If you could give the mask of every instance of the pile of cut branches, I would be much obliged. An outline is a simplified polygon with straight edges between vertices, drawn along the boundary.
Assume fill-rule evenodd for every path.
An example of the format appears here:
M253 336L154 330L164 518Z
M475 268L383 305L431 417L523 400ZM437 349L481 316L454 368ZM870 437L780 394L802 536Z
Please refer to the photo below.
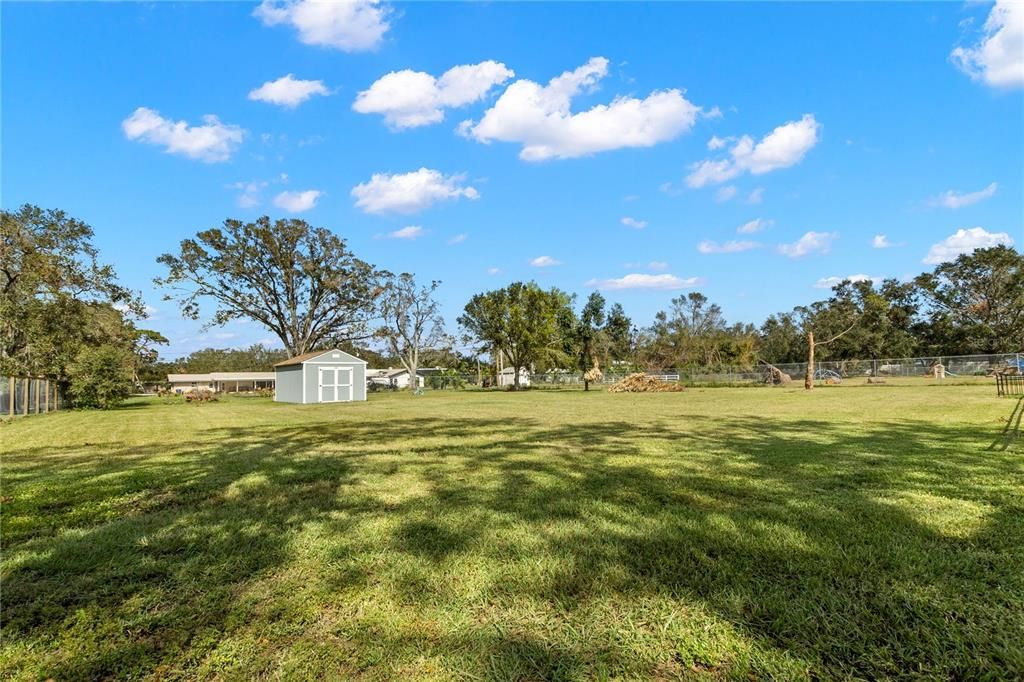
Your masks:
M676 382L666 382L656 377L647 375L643 373L635 373L629 375L619 382L608 387L608 392L619 393L664 392L678 392L684 390L683 384Z

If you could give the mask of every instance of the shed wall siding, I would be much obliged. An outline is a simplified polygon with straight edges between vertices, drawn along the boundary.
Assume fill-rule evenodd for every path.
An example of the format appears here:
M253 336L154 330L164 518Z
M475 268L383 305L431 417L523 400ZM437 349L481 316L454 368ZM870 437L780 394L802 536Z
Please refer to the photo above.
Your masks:
M306 376L305 387L305 403L319 403L319 367L343 367L352 369L352 401L366 401L366 364L361 362L341 362L315 359L307 362L302 366Z
M297 403L303 403L302 384L302 365L276 368L275 397L275 401Z

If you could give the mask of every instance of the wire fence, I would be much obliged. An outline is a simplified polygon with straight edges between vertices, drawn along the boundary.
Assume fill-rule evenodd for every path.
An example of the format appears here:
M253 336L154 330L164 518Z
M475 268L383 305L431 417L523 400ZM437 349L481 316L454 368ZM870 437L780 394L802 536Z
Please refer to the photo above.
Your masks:
M7 416L11 417L45 413L68 407L67 403L57 383L45 378L19 377L0 377L0 416Z
M855 360L825 360L814 363L816 378L824 380L860 377L887 378L939 378L987 377L1002 371L1024 375L1024 352L1019 353L957 356L936 356ZM653 369L644 370L621 366L606 370L598 384L613 384L638 371L669 381L716 384L749 384L766 383L765 365L749 366L692 367ZM495 384L494 376L485 371L481 373L448 373L424 376L424 388L438 390L500 386L507 387L512 383L511 376L504 376ZM546 372L532 372L522 378L521 385L535 387L578 387L584 384L583 372L564 370L555 370ZM807 363L780 363L773 365L796 381L802 379L806 372Z

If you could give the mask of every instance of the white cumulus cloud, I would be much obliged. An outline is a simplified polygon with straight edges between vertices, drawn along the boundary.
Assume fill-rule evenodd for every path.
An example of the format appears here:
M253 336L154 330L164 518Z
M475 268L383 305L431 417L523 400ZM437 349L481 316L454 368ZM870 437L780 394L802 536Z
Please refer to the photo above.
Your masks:
M726 147L730 141L729 138L723 138L716 136L712 136L707 144L707 148L712 151L714 151Z
M543 255L535 258L530 261L530 265L536 267L547 267L561 265L561 261L555 259L547 255Z
M1024 86L1024 4L1017 0L997 0L985 23L977 43L971 46L955 48L949 57L954 64L973 79L981 81L992 87L1009 88Z
M586 286L603 290L613 291L635 289L665 290L666 291L696 287L703 281L698 277L683 278L667 273L661 274L631 273L620 278L604 279L592 279L586 282Z
M424 210L436 202L464 198L472 200L479 198L479 193L475 188L463 184L464 179L462 175L444 175L439 171L423 167L418 170L403 174L378 173L373 175L369 181L361 183L352 189L351 194L356 200L356 206L368 213L394 213L409 214Z
M283 191L275 196L273 202L275 206L294 213L306 211L314 208L318 199L323 193L317 190L306 190L304 191Z
M751 204L758 204L762 203L765 189L759 186L750 192L746 199L746 203Z
M620 219L621 224L627 227L638 230L643 229L649 224L646 220L641 220L626 216Z
M294 108L314 96L330 94L328 89L321 80L307 80L295 79L294 75L290 73L276 80L266 82L261 86L249 92L248 99L256 101L261 101L289 108Z
M996 193L998 186L997 182L993 182L981 190L967 193L961 193L951 190L930 199L928 203L933 206L941 207L951 209L957 209L974 204L991 197Z
M928 264L937 264L954 260L962 254L969 254L980 248L987 248L1001 245L1012 246L1014 242L1007 232L989 232L979 226L967 229L960 229L942 241L932 245L922 262Z
M749 250L757 248L761 246L758 242L743 240L734 240L721 243L710 240L703 240L697 246L698 253L707 254L716 254L735 253Z
M215 115L204 115L202 125L191 126L185 121L172 121L161 116L157 111L144 107L139 107L121 123L122 130L127 139L164 147L167 153L183 155L187 157L209 163L227 161L244 139L246 131L239 126L221 123Z
M833 276L820 278L813 286L820 289L831 289L845 280L855 283L865 281L870 281L875 284L882 281L882 277L876 277L861 273L843 277Z
M832 244L840 236L835 232L828 233L822 232L808 231L795 242L788 244L781 244L777 246L778 252L791 258L799 258L813 254L825 254L829 252Z
M877 234L873 236L871 243L873 248L880 249L890 248L897 245L893 244L885 234Z
M501 141L521 144L520 159L527 161L573 158L626 147L649 147L675 138L692 127L701 109L684 98L683 91L676 89L655 91L643 99L625 96L616 97L608 104L600 104L580 113L572 113L572 99L581 92L593 90L608 73L608 60L602 57L594 57L581 67L551 79L546 86L524 78L513 82L478 122L464 121L459 128L461 134L483 143Z
M252 208L260 204L262 190L266 188L269 183L265 181L249 181L247 182L238 182L227 185L228 188L238 190L240 193L237 199L237 203L240 208Z
M490 60L476 64L455 66L437 78L427 73L407 69L389 73L377 80L367 89L358 94L352 106L354 111L366 114L375 113L384 115L386 123L394 129L405 129L437 123L444 120L444 109L463 106L484 98L493 87L501 84L514 76L514 72L501 63Z
M774 224L774 220L767 220L758 218L747 222L737 228L737 232L741 234L753 234L761 231Z
M736 187L732 185L724 186L718 189L715 195L715 200L720 203L728 201L735 197L738 191Z
M389 13L388 7L377 0L264 0L252 13L266 26L289 25L296 29L300 41L306 44L328 47L350 52L373 50L379 45L390 26L387 20Z
M425 233L424 229L420 226L407 226L388 233L388 237L393 239L414 240L424 235Z
M454 245L459 244L463 242L467 239L467 235L463 233L462 234L458 234L450 238L447 243L450 245Z
M810 149L818 143L821 126L811 114L805 114L800 120L788 122L779 126L756 143L751 136L745 135L737 139L729 150L729 157L720 159L708 159L692 164L686 182L690 188L699 188L711 184L720 184L747 172L757 175L792 166L801 161Z

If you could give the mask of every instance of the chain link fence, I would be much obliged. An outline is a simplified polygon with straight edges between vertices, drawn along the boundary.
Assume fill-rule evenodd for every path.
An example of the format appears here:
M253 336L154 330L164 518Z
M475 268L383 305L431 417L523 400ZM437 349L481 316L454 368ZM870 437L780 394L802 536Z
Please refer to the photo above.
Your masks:
M51 412L68 406L56 382L43 378L17 377L0 377L0 417L8 417L21 416Z
M1004 370L1024 375L1024 352L1019 353L958 356L937 356L856 360L823 360L815 363L816 375L818 379L867 377L882 378L934 378L936 365L942 364L946 378L985 377ZM669 381L716 384L757 384L765 381L765 365L743 367L692 367L649 370L643 373ZM450 373L424 376L424 388L430 390L494 387L494 376L485 371L480 373ZM563 370L545 372L533 372L522 382L523 386L557 388L583 387L583 372ZM802 380L806 371L806 363L781 363L774 366L795 380ZM600 384L612 384L639 370L613 367L605 371ZM512 382L508 376L500 383L504 386Z

